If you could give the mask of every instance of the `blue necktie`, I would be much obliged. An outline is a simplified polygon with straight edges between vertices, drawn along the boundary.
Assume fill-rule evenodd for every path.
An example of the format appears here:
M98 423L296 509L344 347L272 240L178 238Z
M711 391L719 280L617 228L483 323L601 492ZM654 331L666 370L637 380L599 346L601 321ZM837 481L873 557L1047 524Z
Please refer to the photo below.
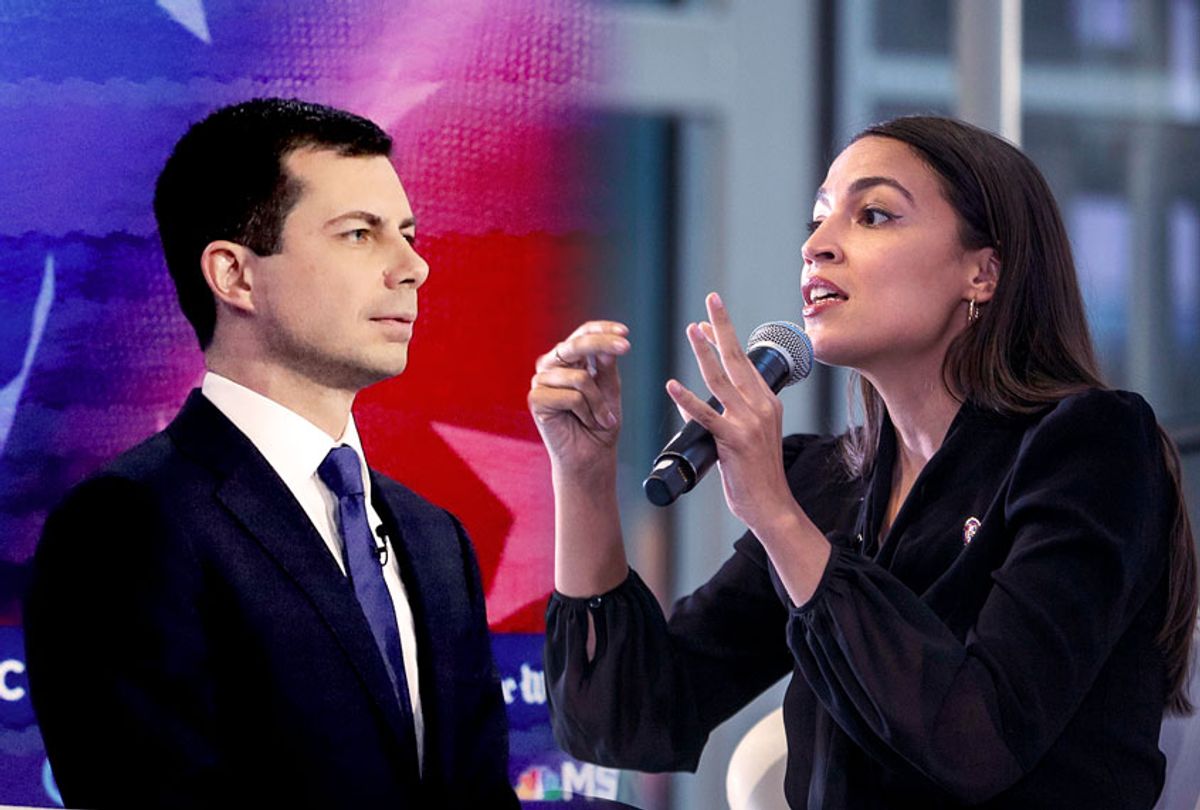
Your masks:
M358 455L352 447L341 445L331 450L318 468L318 475L338 500L338 515L348 572L357 597L369 624L393 685L405 723L411 734L410 740L415 764L416 750L414 722L394 606L384 580L382 564L376 554L376 542L368 523L362 473Z

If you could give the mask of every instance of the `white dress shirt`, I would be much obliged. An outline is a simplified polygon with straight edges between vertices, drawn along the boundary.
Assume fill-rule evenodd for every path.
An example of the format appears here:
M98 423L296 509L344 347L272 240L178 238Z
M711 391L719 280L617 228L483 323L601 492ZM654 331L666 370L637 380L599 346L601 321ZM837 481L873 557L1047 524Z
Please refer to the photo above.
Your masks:
M371 485L360 440L351 414L341 438L335 442L321 429L288 408L246 387L213 372L206 372L200 392L250 440L292 493L324 541L334 560L344 573L343 541L337 525L337 500L317 475L318 468L332 448L344 444L353 448L359 457L366 498L367 519L374 533L383 523L371 502ZM384 579L394 606L403 652L405 671L413 713L419 765L423 764L424 728L420 699L414 619L401 577L397 557L393 550L384 569Z

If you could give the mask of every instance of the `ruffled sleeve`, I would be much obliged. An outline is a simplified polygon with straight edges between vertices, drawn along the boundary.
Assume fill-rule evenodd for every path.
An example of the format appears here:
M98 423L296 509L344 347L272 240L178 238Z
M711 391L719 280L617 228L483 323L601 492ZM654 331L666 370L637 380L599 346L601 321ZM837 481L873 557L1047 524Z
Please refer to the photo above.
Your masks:
M634 571L615 590L584 600L553 594L547 614L546 671L553 729L560 745L574 755L597 764L651 771L694 770L710 731L791 669L791 662L783 636L787 616L765 573L746 555L736 552L711 581L677 605L668 623L653 595ZM596 647L590 660L586 648L589 615L595 623Z

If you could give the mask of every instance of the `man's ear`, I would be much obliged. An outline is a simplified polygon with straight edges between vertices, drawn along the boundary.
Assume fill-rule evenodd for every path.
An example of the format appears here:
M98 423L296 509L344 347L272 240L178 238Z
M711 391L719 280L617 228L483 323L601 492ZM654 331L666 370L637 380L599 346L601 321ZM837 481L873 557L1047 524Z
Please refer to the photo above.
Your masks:
M254 312L253 291L253 252L244 246L230 241L216 240L206 246L200 261L202 273L207 284L217 301L237 310Z
M997 251L990 247L975 251L975 260L971 266L971 276L968 282L969 289L965 297L968 300L973 300L978 304L986 303L993 297L1001 269L1001 264Z

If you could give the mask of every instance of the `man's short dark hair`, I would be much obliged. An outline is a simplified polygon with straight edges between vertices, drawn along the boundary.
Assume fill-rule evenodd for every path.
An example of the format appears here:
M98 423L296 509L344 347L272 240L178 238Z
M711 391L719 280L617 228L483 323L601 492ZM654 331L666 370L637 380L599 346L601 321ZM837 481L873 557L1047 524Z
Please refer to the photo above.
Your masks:
M392 139L372 121L338 109L292 99L264 98L220 108L189 128L175 146L156 182L154 209L167 266L175 284L181 309L192 325L203 350L211 344L216 318L216 302L200 271L200 259L207 245L216 240L228 240L242 245L263 256L279 252L284 221L303 190L300 182L285 171L284 161L290 153L303 148L329 149L343 156L390 155Z

